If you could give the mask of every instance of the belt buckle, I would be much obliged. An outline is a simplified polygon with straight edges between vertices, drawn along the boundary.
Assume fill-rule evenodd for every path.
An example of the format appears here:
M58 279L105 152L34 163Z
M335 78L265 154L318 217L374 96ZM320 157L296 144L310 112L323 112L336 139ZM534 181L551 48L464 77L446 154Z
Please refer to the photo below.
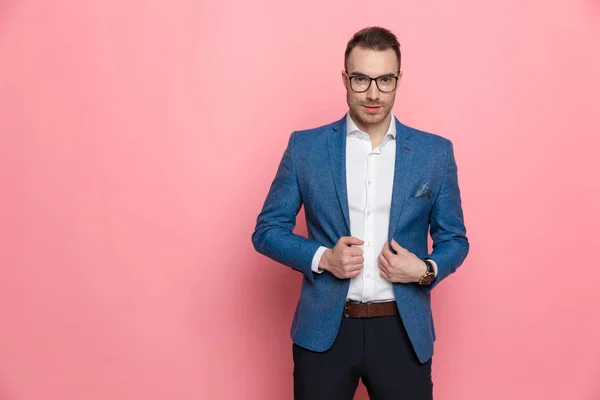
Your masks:
M371 310L371 305L375 302L371 301L364 302L349 300L345 303L344 308L344 316L347 317L351 317L348 313L348 304L366 304L366 315L364 316L358 315L354 318L370 318Z
M351 300L347 300L345 303L344 308L344 316L346 317L350 317L349 313L348 312L348 305L351 304L360 304L360 301Z

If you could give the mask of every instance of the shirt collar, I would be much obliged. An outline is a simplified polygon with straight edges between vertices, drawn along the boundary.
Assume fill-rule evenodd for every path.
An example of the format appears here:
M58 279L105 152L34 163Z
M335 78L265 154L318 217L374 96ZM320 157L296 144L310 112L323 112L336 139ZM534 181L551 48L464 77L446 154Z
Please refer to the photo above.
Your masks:
M348 112L346 115L346 134L348 135L357 132L366 133L361 131L357 126ZM395 117L392 111L391 113L391 117L389 126L385 136L390 135L394 138L396 138L396 128Z

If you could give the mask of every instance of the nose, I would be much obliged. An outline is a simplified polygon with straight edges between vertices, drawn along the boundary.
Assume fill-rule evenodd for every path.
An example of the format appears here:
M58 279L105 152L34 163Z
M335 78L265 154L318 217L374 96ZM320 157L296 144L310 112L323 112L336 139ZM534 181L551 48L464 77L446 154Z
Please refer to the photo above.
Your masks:
M378 100L380 97L380 92L377 86L375 81L372 81L370 86L366 94L368 100Z

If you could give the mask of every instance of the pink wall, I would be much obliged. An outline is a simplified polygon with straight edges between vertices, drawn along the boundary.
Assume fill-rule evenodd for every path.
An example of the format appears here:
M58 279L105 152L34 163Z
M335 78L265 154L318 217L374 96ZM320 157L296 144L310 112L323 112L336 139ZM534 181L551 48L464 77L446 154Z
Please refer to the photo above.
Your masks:
M334 121L345 113L345 98L340 78L345 44L354 31L373 23L388 27L398 34L404 54L404 76L395 111L405 123L444 135L454 141L466 220L472 251L462 269L434 291L433 300L438 336L434 366L436 400L600 399L600 272L598 266L600 106L600 5L597 0L546 1L354 2L307 0L294 5L274 0L243 2L108 0L102 2L7 0L0 2L0 227L0 400L212 399L291 399L292 369L289 329L301 276L255 253L249 238L290 132ZM366 399L363 387L356 398Z

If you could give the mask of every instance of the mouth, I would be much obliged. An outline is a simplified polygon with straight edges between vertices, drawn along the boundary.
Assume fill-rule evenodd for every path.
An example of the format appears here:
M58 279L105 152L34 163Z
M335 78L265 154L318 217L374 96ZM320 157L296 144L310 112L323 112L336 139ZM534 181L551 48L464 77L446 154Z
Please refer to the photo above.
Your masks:
M382 107L380 106L371 106L363 105L364 109L369 113L375 113L379 111Z

